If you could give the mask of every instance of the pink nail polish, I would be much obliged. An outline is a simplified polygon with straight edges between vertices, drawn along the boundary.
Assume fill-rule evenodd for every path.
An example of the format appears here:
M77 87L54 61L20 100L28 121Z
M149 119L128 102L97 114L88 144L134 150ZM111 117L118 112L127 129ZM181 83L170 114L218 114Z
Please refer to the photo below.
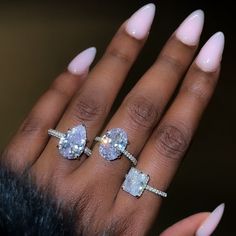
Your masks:
M91 47L87 49L78 54L70 63L68 66L68 71L73 74L78 75L82 75L87 72L95 57L96 53L96 49L95 47Z
M198 229L196 233L196 236L209 236L213 233L220 221L222 217L224 210L225 206L224 202L223 204L219 205L207 218Z
M203 28L204 20L204 12L201 10L196 10L187 17L181 24L176 31L176 37L182 42L187 45L192 46L196 45L198 42Z
M135 38L140 40L146 37L149 32L150 28L154 18L155 12L155 5L151 3L144 6L137 11L131 16L127 22L126 26L126 30L128 34Z
M212 72L216 71L221 61L224 47L224 34L221 32L217 32L219 33L215 33L206 43L201 50L199 54L196 59L196 63L199 67L202 70L206 72Z

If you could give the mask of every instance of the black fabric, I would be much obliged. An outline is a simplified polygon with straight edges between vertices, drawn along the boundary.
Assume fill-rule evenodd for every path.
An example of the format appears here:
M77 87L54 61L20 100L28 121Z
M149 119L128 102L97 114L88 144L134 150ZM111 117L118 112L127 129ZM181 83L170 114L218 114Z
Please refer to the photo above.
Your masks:
M28 175L20 176L11 171L3 165L0 165L0 235L3 236L7 235L42 236L46 236L67 235L65 236L75 235L75 224L73 220L73 211L65 212L62 207L57 204L50 196L49 191L40 191L33 183L32 179Z

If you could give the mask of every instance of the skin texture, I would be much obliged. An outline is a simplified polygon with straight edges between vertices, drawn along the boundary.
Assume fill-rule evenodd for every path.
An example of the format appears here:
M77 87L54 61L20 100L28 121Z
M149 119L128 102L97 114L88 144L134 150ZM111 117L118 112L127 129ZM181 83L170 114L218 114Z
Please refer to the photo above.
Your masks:
M39 235L56 236L62 236L89 235L88 231L91 224L89 224L80 229L80 223L75 216L79 210L82 210L83 202L78 203L79 207L74 207L74 205L67 206L63 206L63 202L58 203L53 195L53 190L49 188L46 190L39 189L35 184L32 178L27 174L23 175L19 175L12 171L1 162L0 169L0 186L1 190L0 195L0 201L4 203L0 205L0 235L30 235L35 236ZM199 213L182 220L170 227L162 233L163 236L168 235L184 236L185 235L193 235L199 225L210 213ZM118 227L123 227L118 224L114 226L99 232L98 235L116 235Z
M130 92L126 96L114 115L106 124L105 122L114 101L132 65L137 57L145 42L148 34L143 38L135 38L125 30L126 21L120 28L108 46L103 56L97 64L88 74L86 79L81 75L74 75L69 72L65 72L58 77L49 89L42 96L33 108L3 153L1 158L10 168L19 174L26 171L34 177L37 185L41 188L49 186L54 189L55 200L62 201L69 206L74 206L77 212L76 218L78 222L77 235L137 235L146 235L157 218L161 205L162 199L151 193L145 191L141 198L136 199L120 189L125 175L130 167L129 161L124 157L111 163L105 160L99 155L97 143L93 148L93 154L87 159L84 155L81 159L74 161L68 161L60 156L56 147L59 141L55 138L49 138L46 131L50 128L54 128L63 132L69 128L81 123L86 124L89 143L87 144L90 148L96 135L103 134L110 128L119 127L125 129L129 138L128 150L138 158L138 168L151 176L150 185L166 191L174 176L189 145L205 109L212 95L219 76L220 64L215 71L205 72L194 62L194 55L197 49L197 44L189 46L182 42L173 34L164 46L158 57ZM164 236L172 235L177 226L180 235L194 235L201 222L207 217L208 213L204 213L182 221L163 233ZM171 104L168 104L178 85L180 88Z

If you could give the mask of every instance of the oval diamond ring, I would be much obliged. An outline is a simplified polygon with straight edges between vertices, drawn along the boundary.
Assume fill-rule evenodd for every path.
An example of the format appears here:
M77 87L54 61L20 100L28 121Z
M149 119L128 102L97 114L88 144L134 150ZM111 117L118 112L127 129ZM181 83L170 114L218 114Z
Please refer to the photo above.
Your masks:
M134 166L138 163L137 162L136 158L130 153L126 150L126 147L128 143L128 138L127 134L123 129L119 128L114 128L110 130L107 133L101 137L96 137L95 140L99 142L100 142L99 151L100 155L107 160L111 161L116 159L120 157L122 154L128 158L132 163Z

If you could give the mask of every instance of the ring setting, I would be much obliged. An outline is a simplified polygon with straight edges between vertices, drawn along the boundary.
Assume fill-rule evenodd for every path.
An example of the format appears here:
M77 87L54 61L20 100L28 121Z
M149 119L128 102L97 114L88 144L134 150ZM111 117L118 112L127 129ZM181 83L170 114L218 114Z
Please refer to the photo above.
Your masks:
M65 158L71 160L77 159L84 153L88 156L92 155L91 154L91 150L87 147L86 146L87 139L86 128L84 124L80 124L80 125L74 127L70 129L65 133L60 132L56 130L50 129L48 130L48 134L59 139L58 148L60 154Z
M127 174L124 183L123 181L122 189L127 192L133 196L138 198L143 194L144 190L147 190L159 196L163 197L167 197L167 193L152 187L149 185L148 184L148 183L150 179L149 175L148 175L137 169L133 167L132 167Z
M113 128L106 132L106 134L101 137L96 137L95 140L96 141L100 142L99 148L99 152L102 157L107 160L111 161L119 158L122 154L126 156L132 163L133 165L137 165L137 161L135 157L130 153L126 150L126 148L128 144L128 136L126 132L123 129L119 128Z

